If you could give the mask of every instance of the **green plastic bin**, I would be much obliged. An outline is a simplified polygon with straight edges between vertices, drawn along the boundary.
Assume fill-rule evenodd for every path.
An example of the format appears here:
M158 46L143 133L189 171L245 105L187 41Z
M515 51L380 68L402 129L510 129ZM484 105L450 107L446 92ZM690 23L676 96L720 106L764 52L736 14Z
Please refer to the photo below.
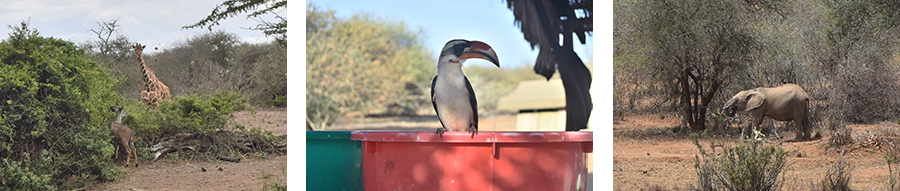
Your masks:
M361 166L361 141L351 140L351 131L307 131L306 146L306 166L307 170L306 174L307 180L306 186L307 190L351 191L364 190L363 185Z

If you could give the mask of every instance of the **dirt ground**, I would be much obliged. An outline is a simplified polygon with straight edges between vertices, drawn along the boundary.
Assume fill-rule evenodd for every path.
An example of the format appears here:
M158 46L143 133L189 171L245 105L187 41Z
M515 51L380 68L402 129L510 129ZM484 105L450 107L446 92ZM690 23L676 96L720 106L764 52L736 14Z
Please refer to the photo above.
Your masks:
M652 114L641 114L639 115L627 115L616 120L613 130L614 135L613 150L613 181L615 190L686 190L697 183L697 174L694 168L695 156L700 153L686 133L673 133L673 128L681 122L675 117ZM827 131L822 137L802 142L790 142L775 138L767 138L767 144L779 145L789 152L787 164L784 169L783 190L810 190L822 180L830 166L843 158L850 163L852 168L850 181L852 190L885 190L889 174L884 151L875 146L861 146L875 130L899 131L900 126L886 124L884 125L851 125L853 137L857 142L843 148L826 148L825 144L830 136ZM731 136L717 138L731 144L737 139L738 134L735 128ZM793 130L784 131L780 127L779 132L785 140L793 138ZM709 142L700 142L708 150ZM896 163L893 168L897 168Z
M118 181L97 186L92 190L264 190L265 185L286 185L287 159L285 155L270 155L264 159L253 156L248 156L242 159L239 163L227 162L219 160L195 161L175 161L163 158L155 162L141 160L139 167L126 167L127 174L120 177ZM235 113L234 122L250 127L257 127L271 131L276 135L286 134L287 113L285 108L257 108L258 112L254 117L248 112L241 112Z

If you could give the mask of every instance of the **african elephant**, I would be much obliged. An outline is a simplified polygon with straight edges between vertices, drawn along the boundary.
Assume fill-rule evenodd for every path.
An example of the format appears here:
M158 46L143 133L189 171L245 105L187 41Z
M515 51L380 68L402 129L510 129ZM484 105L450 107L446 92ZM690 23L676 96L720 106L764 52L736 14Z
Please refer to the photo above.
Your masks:
M733 117L737 110L750 111L752 115L753 120L750 128L758 128L766 116L779 121L794 121L797 131L794 141L810 140L810 127L808 107L809 101L808 95L800 86L793 84L785 84L781 86L769 88L763 88L763 87L742 91L738 93L725 103L723 109L728 117ZM744 137L744 129L742 129L741 137Z

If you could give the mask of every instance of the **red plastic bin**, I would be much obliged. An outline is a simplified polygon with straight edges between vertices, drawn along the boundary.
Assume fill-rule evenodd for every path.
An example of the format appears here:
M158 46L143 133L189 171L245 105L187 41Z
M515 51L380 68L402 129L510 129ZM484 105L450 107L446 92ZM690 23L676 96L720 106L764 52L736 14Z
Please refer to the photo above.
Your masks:
M496 191L511 190L584 190L587 174L585 153L592 153L593 132L480 132L472 138L469 132L447 132L441 137L433 131L353 131L350 139L362 141L362 171L365 190L373 191L386 190L492 190Z

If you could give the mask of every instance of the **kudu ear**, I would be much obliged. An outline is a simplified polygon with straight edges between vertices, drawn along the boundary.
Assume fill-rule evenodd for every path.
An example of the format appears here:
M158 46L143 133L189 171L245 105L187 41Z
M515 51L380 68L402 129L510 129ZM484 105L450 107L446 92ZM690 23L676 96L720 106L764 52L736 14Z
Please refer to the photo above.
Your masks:
M110 110L114 112L118 112L118 108L115 106L110 106Z
M749 111L757 108L761 106L762 105L766 98L765 94L759 91L752 91L754 92L749 93L747 97L746 96L747 101L747 105L745 109L745 111Z

